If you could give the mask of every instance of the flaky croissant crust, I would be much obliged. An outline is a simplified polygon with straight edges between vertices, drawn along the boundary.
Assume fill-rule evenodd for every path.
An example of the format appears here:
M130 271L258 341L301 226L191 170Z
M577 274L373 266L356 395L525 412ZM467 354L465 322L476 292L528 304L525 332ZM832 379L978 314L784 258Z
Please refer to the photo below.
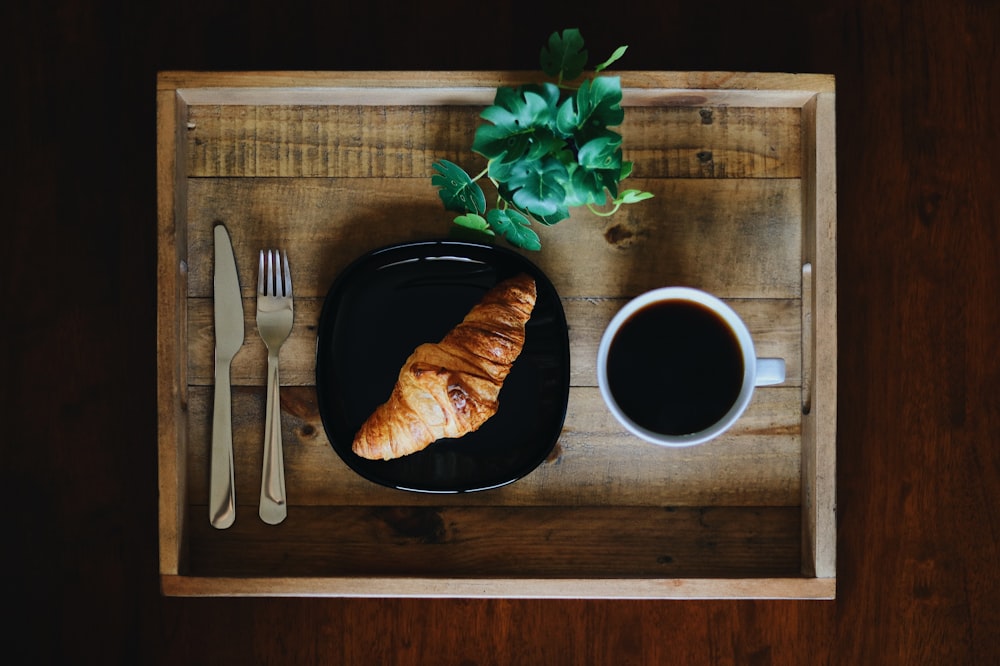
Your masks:
M512 365L522 351L525 339L525 326L534 308L537 296L535 280L527 274L520 274L495 285L440 342L420 344L403 364L389 399L377 408L359 429L352 446L354 452L363 458L389 460L420 451L438 439L459 437L476 430L497 412L499 393Z

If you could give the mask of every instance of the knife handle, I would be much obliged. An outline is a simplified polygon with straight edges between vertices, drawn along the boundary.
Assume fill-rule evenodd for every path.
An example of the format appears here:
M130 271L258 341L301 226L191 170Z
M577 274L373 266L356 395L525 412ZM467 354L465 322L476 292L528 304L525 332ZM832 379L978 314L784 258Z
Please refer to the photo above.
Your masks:
M231 395L229 363L217 363L215 382L210 473L209 519L214 528L223 529L230 527L235 519L235 500Z

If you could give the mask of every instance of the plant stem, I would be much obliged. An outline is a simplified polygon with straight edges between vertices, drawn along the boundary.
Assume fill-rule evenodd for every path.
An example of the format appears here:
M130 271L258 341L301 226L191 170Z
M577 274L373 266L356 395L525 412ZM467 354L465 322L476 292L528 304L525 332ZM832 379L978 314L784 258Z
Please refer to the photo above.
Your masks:
M593 213L598 216L603 217L609 217L613 215L621 208L622 202L617 202L612 209L606 211L602 211L598 209L591 203L586 204L588 209Z

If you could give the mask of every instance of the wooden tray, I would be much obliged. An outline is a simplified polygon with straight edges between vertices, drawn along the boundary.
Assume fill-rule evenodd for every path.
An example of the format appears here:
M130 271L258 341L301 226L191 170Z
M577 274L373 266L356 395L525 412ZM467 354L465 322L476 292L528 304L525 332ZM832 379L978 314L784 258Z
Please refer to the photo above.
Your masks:
M161 582L164 594L177 596L250 595L686 598L833 598L835 588L836 262L834 79L825 75L623 72L625 157L636 162L631 184L657 196L604 219L585 212L541 232L543 250L526 254L548 274L563 298L572 340L571 395L563 433L551 458L526 478L500 489L461 495L420 495L377 486L352 473L332 450L319 419L314 384L316 326L322 301L335 276L355 258L386 243L446 237L452 224L430 182L432 162L443 157L473 168L481 162L469 149L480 109L491 102L496 85L533 81L533 74L494 72L212 73L164 72L158 79L158 388ZM746 319L762 355L787 359L787 382L757 391L750 409L729 434L691 449L663 449L634 439L615 423L596 390L595 351L604 325L627 299L652 287L680 284L700 287L723 297ZM213 376L212 226L226 222L233 239L246 312L246 341L233 366L237 518L230 530L213 530L207 516L207 468ZM295 277L295 328L282 353L282 404L289 514L280 526L266 526L257 517L263 434L265 352L254 323L257 252L272 245L287 248Z

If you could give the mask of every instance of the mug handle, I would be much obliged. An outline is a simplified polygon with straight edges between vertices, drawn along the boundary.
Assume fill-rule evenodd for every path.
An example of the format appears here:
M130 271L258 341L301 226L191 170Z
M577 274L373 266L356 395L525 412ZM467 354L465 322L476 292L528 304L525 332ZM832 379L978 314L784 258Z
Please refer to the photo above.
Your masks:
M755 386L763 386L779 384L785 382L785 363L784 359L776 358L756 358L756 375Z

